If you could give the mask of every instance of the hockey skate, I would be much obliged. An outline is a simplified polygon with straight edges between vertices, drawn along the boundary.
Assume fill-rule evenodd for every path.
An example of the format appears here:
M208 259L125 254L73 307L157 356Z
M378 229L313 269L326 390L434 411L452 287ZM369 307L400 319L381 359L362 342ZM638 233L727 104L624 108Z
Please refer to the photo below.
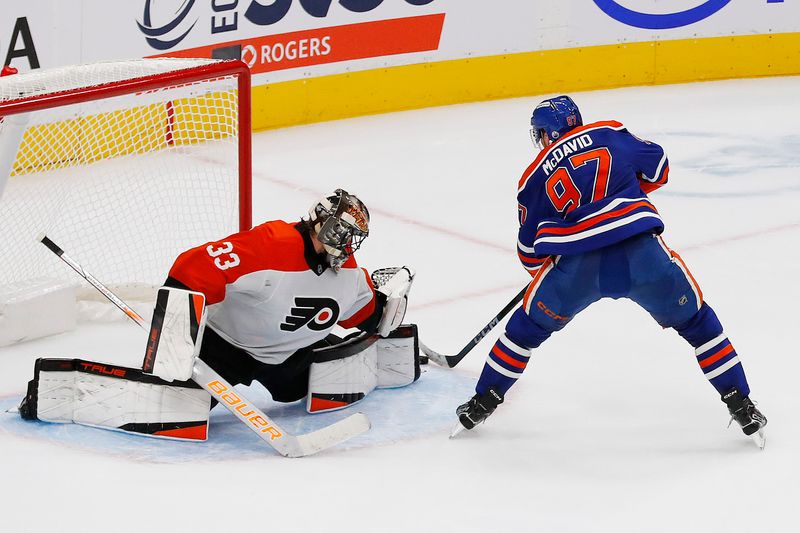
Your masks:
M454 427L449 437L452 438L465 429L472 429L477 425L483 422L493 413L497 406L503 403L503 395L493 388L489 388L487 392L483 395L477 394L472 397L469 401L459 406L456 411L459 421Z
M740 426L745 434L751 437L759 448L763 449L765 445L766 437L764 429L767 423L767 419L757 408L749 397L743 397L738 389L734 388L722 396L722 399L726 404L731 415L731 422L736 421Z

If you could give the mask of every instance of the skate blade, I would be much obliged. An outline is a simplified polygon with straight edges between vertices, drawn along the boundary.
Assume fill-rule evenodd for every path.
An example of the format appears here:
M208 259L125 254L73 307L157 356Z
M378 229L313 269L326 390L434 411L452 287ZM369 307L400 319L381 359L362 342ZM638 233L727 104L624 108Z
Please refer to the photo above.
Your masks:
M460 421L454 425L450 433L449 438L452 439L456 437L461 432L466 429L461 423Z
M761 451L765 448L766 440L766 434L763 429L759 429L756 433L752 434L751 437L756 445L757 445Z
M15 414L19 413L19 408L15 406L10 408L4 411L7 413L10 413Z

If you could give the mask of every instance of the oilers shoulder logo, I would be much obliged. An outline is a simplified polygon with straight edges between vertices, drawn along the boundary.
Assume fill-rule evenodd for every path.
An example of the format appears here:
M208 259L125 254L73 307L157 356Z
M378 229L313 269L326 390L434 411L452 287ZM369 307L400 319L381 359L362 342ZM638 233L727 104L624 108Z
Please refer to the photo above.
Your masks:
M321 297L296 297L294 300L295 307L291 307L290 314L284 318L284 322L280 324L280 330L285 331L294 332L307 325L310 330L317 331L322 331L330 327L335 324L339 316L340 310L338 304L334 299Z

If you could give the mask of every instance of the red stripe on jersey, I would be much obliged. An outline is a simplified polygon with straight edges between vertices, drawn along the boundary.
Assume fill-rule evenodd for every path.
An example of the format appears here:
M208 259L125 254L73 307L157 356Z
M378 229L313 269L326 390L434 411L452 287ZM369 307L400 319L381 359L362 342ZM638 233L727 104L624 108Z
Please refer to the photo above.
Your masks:
M570 139L575 136L584 133L588 130L604 127L608 127L616 129L623 127L622 123L615 121L601 121L578 127L572 130L564 137L540 151L540 152L531 165L526 169L518 183L518 190L522 189L525 182L536 169L543 159L555 148L565 141Z
M669 171L669 166L667 163L664 168L661 175L654 183L659 184L663 184L667 182Z
M579 224L567 227L543 228L538 231L537 235L537 239L543 235L559 235L576 233L596 225L608 219L620 217L628 213L641 207L647 207L657 212L653 206L648 201L640 201L617 210L606 213L602 215L592 217Z
M534 263L541 264L545 261L546 257L541 257L541 258L529 256L526 252L523 252L518 249L518 256L520 260L524 262L533 264Z
M366 270L362 269L369 287L371 288L373 295L370 301L352 316L345 320L339 321L339 325L345 328L350 328L355 327L371 316L375 311L376 302L374 286L370 277Z
M669 166L667 165L663 171L660 178L654 182L648 182L640 179L640 186L643 192L648 194L658 189L663 186L667 182L669 171Z

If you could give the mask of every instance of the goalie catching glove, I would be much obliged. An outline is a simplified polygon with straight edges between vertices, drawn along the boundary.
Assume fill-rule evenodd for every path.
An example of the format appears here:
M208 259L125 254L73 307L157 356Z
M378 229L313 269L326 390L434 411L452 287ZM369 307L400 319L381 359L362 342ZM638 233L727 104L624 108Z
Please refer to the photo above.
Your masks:
M383 312L376 331L379 336L386 337L402 324L407 308L409 292L416 272L408 266L377 269L370 275L377 292L383 294L386 299Z

